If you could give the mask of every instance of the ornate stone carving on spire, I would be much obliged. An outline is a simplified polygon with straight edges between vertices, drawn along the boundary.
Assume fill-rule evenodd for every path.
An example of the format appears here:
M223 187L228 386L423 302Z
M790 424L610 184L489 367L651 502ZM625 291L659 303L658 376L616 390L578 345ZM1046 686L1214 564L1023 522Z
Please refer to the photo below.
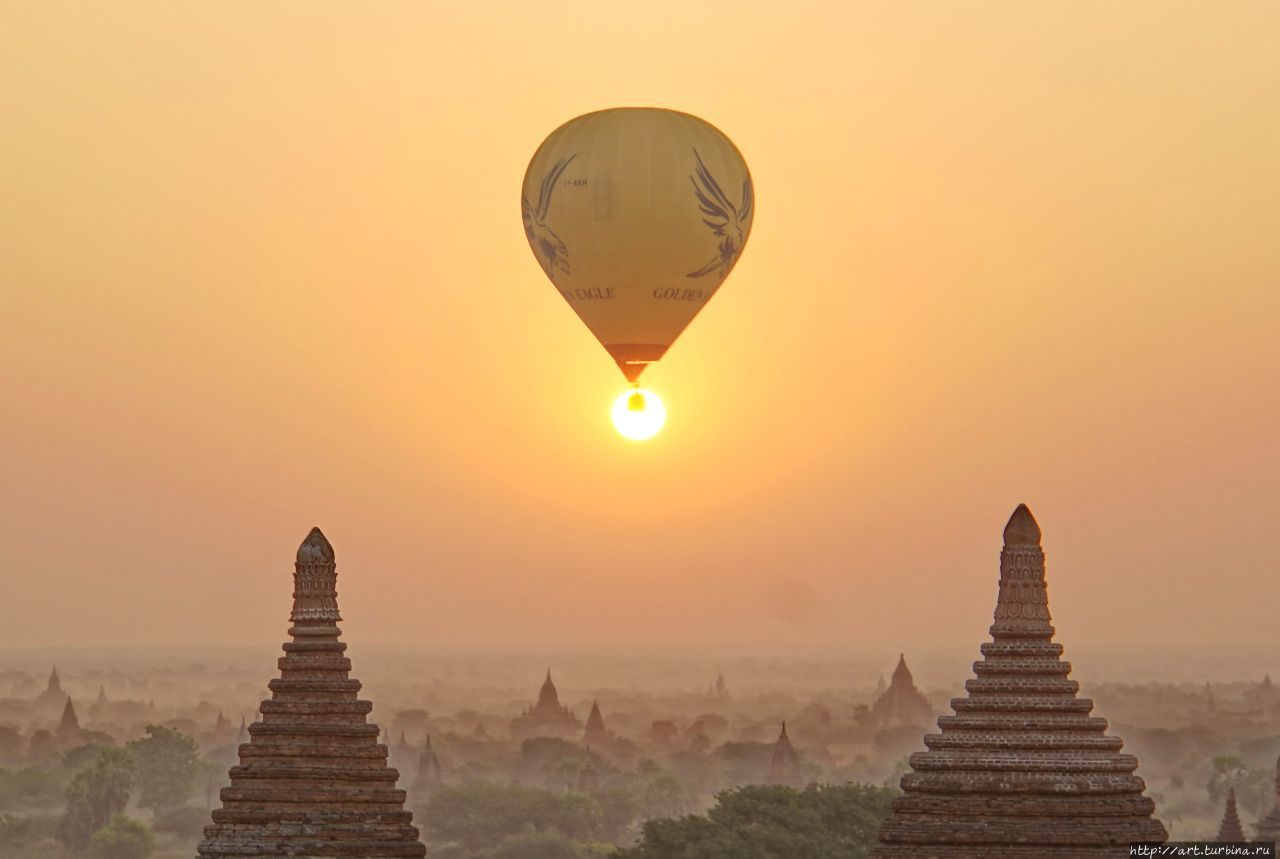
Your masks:
M880 859L1083 859L1127 856L1130 842L1165 842L1168 833L1154 816L1154 802L1144 795L1145 783L1136 773L1137 758L1120 752L1123 740L1107 734L1107 720L1092 715L1093 701L1078 697L1078 683L1069 679L1071 665L1061 659L1062 645L1052 642L1039 529L1026 505L1020 505L1007 525L992 642L981 645L983 659L973 664L975 677L966 682L967 695L950 702L955 713L938 718L940 732L924 736L926 750L909 756L910 771L900 780L904 794L895 801L871 855Z
M1055 632L1050 623L1045 575L1045 557L1040 545L1041 530L1027 506L1021 503L1012 515L1004 531L1004 546L1001 553L999 591L991 634L997 638L1005 637L1050 639Z
M335 554L331 545L319 528L314 527L298 549L295 565L293 607L290 619L293 624L304 626L319 625L330 625L341 621L337 603Z

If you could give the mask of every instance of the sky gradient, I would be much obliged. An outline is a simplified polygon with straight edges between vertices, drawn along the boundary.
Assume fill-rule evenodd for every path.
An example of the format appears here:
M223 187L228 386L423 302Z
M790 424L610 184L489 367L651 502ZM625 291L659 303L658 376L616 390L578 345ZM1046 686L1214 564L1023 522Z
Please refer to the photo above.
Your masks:
M1052 608L1062 641L1119 647L1205 643L1274 647L1280 502L1280 5L1267 2L902 3L684 4L534 4L254 2L86 4L39 1L0 7L0 577L0 646L276 642L286 628L293 550L314 524L334 542L348 640L411 646L737 646L785 651L975 647L991 620L1002 526L1017 502L1028 502L1044 528ZM741 261L722 289L644 381L667 402L668 427L651 443L626 443L610 427L608 408L625 383L612 361L545 279L522 234L518 192L528 159L548 132L574 115L614 105L657 105L699 114L726 132L746 156L756 184L756 223Z

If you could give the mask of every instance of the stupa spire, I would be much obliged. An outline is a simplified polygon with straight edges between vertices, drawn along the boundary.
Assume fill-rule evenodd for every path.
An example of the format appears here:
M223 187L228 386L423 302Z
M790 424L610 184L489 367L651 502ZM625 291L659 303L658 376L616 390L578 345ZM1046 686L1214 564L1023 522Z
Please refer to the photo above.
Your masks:
M1051 639L1054 633L1048 608L1044 553L1041 548L1041 530L1028 507L1020 503L1010 518L1004 530L1004 544L1000 560L1000 585L991 633L996 641L1012 639Z
M1144 795L1145 783L1136 773L1137 758L1120 752L1122 740L1107 734L1107 720L1092 715L1093 701L1078 697L1078 682L1069 679L1071 665L1060 658L1064 648L1052 640L1040 530L1027 506L1019 504L1005 529L992 642L981 645L983 659L974 663L975 677L966 682L967 696L951 699L953 714L938 718L939 732L924 736L926 750L909 756L910 771L901 780L903 795L895 800L871 855L880 859L972 859L1097 859L1127 855L1130 842L1165 842L1168 833L1154 816L1154 802Z
M1236 795L1234 787L1230 787L1228 792L1223 816L1216 839L1219 843L1240 843L1247 842L1238 812Z
M221 791L222 807L214 811L197 853L207 859L242 859L247 856L313 856L358 858L423 857L425 849L412 822L412 813L404 810L405 791L397 788L398 770L387 766L387 746L379 742L380 727L367 721L373 703L357 699L362 683L349 677L351 663L339 638L334 551L318 527L310 532L296 554L291 641L284 643L279 678L270 681L271 698L260 704L261 719L248 727L248 743L239 746L239 764L230 769L231 784Z
M558 705L558 693L552 678L550 668L547 668L546 677L539 693L539 704L545 706L554 705Z
M331 628L335 639L338 631L334 625L341 620L337 604L335 553L329 541L318 527L313 527L298 549L295 562L293 607L290 619L295 626L289 632L296 638L300 635L328 635Z

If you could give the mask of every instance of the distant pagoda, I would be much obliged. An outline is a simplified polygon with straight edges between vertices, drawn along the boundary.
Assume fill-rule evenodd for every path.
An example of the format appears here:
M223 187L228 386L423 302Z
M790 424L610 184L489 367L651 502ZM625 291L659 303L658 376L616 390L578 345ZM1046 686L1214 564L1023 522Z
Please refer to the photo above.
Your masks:
M584 733L584 741L589 746L593 745L600 746L607 745L611 738L608 730L605 725L602 714L598 705L598 701L593 701L592 708L587 721Z
M61 742L69 742L80 737L81 731L77 715L71 699L67 697L60 721L55 733L56 738Z
M1238 812L1236 794L1233 786L1228 791L1222 820L1215 841L1221 843L1242 843L1247 841Z
M916 687L911 673L905 661L905 654L900 654L899 661L893 673L890 684L880 695L872 706L871 715L880 727L916 726L927 726L937 713L926 697Z
M387 767L387 747L378 742L379 727L365 721L373 705L357 698L361 683L348 677L351 665L339 636L335 557L332 547L317 527L299 547L295 569L291 637L279 662L281 676L267 684L273 696L260 704L261 719L248 727L250 741L239 748L239 765L230 768L231 785L221 790L222 808L215 811L198 850L199 856L221 859L244 859L271 856L388 858L424 856L425 849L412 822L412 813L404 809L405 791L396 788L397 770Z
M976 677L966 682L967 696L950 702L956 714L939 717L940 734L925 735L926 750L910 756L911 771L901 778L904 795L895 801L871 855L883 859L1088 859L1126 856L1131 842L1165 842L1168 833L1153 816L1154 802L1143 794L1145 783L1135 774L1137 758L1120 752L1122 739L1106 735L1107 720L1091 716L1093 702L1077 697L1078 683L1069 679L1070 664L1061 660L1062 646L1052 641L1040 529L1028 508L1020 504L1005 528L998 599L991 631L993 642L982 645L983 659L973 664Z
M781 785L797 788L803 787L804 783L799 758L789 739L785 721L781 726L781 731L772 751L766 783L772 785Z
M55 712L59 709L64 708L69 695L62 689L61 681L55 664L49 676L46 688L35 699L36 706L47 712Z
M428 795L436 790L443 784L441 763L433 748L431 736L427 735L425 746L419 757L417 776L412 786L412 792L422 795Z
M572 711L559 702L558 693L548 668L544 683L541 687L537 704L524 710L521 715L512 720L511 726L512 734L519 738L546 737L574 738L581 729L581 724Z
M1277 773L1275 783L1275 801L1272 811L1257 824L1257 840L1265 842L1280 842L1280 758L1277 762Z

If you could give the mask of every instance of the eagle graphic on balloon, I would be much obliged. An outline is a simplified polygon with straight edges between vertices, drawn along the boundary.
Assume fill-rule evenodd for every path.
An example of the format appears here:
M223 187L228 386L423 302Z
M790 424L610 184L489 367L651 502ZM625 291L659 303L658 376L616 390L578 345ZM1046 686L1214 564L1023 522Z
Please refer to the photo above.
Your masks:
M567 249L563 240L547 225L546 220L555 186L561 175L577 155L557 161L541 182L536 209L531 205L526 195L522 195L521 205L524 227L527 238L546 274L554 282L558 273L570 274L570 268Z
M658 395L638 386L638 376L651 364L658 361L725 280L741 256L751 230L755 206L753 181L742 155L722 131L694 115L658 108L615 108L582 115L559 127L538 147L526 172L521 202L522 221L527 240L544 273L613 358L633 388L617 398L611 415L621 435L634 440L649 439L661 429L667 413ZM741 188L736 201L725 189Z

